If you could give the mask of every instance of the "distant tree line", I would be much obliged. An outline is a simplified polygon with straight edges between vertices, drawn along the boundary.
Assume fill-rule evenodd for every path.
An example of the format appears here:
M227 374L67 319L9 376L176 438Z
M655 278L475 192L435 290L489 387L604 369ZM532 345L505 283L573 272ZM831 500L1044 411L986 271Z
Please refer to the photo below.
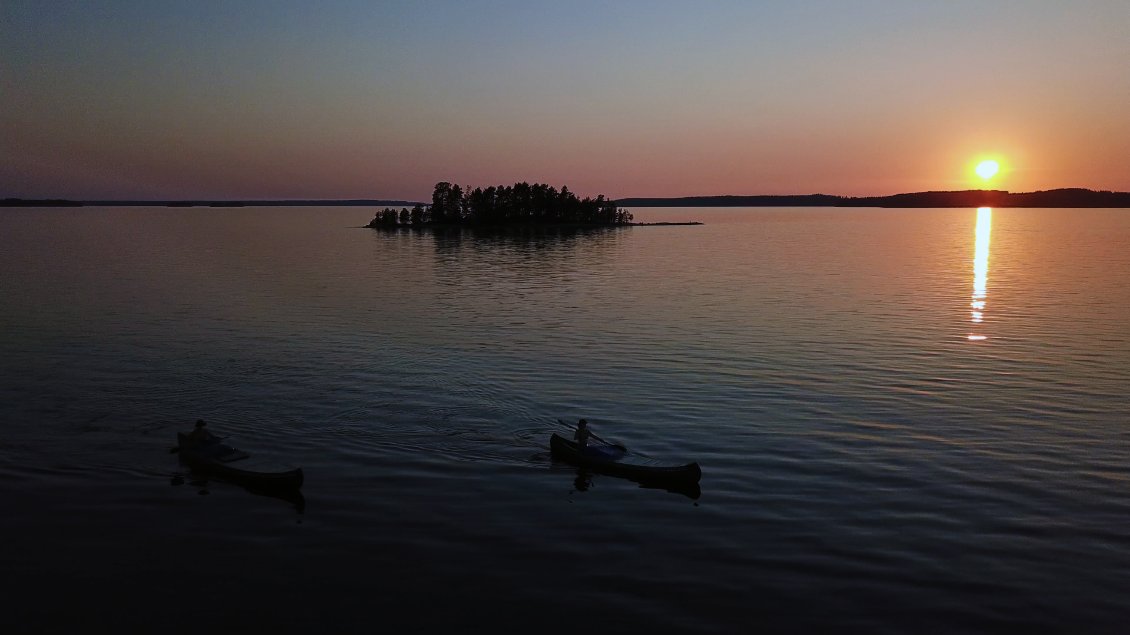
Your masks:
M616 202L603 196L580 198L563 186L560 190L545 184L517 183L513 185L471 189L445 182L435 184L431 205L416 204L413 208L385 208L378 212L367 227L380 228L419 227L432 225L479 226L571 224L594 226L617 226L630 224L634 216L626 210L616 206Z
M899 208L938 208L1001 207L1062 208L1080 207L1115 208L1130 207L1130 192L1096 191L1080 188L1062 188L1053 190L1018 193L995 190L934 191L867 197L849 197L819 194L803 195L703 196L671 198L629 198L617 200L617 204L644 207L758 207L762 206L785 207L876 207Z
M808 195L752 195L748 196L732 195L673 197L656 198L652 197L628 198L617 200L617 204L640 207L762 207L766 206L777 207L831 207L841 205L846 198L841 196L818 194Z

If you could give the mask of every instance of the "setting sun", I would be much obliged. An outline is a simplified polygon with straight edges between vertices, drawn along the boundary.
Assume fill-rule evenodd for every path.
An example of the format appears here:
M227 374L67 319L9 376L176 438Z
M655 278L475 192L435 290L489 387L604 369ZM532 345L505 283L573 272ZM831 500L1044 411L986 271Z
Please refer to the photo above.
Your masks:
M999 163L994 160L983 160L976 166L975 171L981 178L987 180L996 175L999 170Z

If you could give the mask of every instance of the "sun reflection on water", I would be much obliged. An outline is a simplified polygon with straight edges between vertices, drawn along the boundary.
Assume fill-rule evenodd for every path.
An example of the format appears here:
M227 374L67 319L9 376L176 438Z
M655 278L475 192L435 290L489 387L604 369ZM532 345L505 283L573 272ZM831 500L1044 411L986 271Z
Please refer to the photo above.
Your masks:
M970 312L973 332L967 338L972 341L979 341L987 339L986 335L976 333L978 326L983 322L986 305L991 226L992 222L992 207L980 207L977 211L974 258L974 280L972 298L970 305Z

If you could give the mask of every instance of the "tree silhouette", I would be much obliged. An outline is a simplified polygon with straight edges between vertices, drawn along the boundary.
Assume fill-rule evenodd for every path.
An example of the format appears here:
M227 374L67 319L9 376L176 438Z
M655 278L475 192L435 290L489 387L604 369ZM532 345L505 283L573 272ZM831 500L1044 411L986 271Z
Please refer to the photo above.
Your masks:
M632 224L633 215L602 195L592 198L580 199L565 186L559 190L546 184L521 182L513 185L466 188L445 181L435 184L431 205L426 209L418 203L410 212L403 208L399 214L390 209L381 210L368 226L376 228L439 226L501 226L512 225L535 226L557 224L588 226L620 226Z

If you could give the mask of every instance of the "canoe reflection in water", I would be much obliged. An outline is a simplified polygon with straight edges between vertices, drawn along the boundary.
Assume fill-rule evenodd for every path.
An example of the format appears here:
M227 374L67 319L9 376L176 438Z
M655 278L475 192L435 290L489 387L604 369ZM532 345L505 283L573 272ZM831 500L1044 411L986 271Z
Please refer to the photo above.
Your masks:
M574 490L580 492L588 491L592 486L593 473L583 468L578 468L576 472L576 476L573 483Z
M240 487L253 495L278 499L291 504L299 515L304 514L306 503L304 496L300 490L292 489L291 490L259 487L253 484L231 480L194 469L189 463L182 460L181 464L189 469L189 475L177 474L172 477L171 482L172 486L180 486L186 483L198 489L198 494L205 495L210 494L209 487L212 481Z
M699 483L679 484L649 482L645 479L622 477L638 484L640 488L664 490L671 493L680 494L696 501L701 497L701 488ZM594 487L594 479L600 474L584 467L580 467L576 469L573 486L575 492L585 492Z

